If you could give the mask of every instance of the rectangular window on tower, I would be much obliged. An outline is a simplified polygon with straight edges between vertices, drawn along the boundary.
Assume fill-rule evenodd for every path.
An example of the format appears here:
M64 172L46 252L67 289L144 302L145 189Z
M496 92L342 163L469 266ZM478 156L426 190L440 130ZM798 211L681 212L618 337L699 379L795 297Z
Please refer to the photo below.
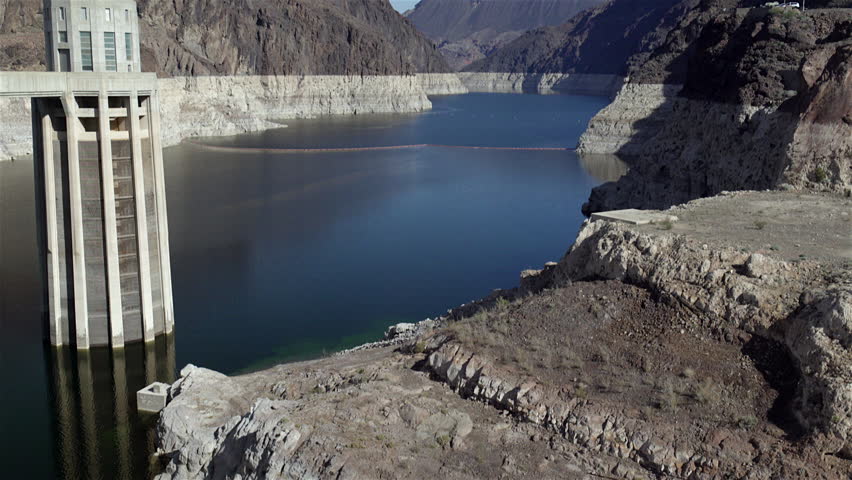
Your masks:
M124 14L125 12L125 22L130 22L130 13L129 9L125 9Z
M59 31L58 34L58 38L60 43L67 43L68 41L67 31Z
M91 32L80 31L81 65L83 71L93 71L92 42Z
M125 33L125 45L126 61L133 61L133 54L132 33Z
M104 32L105 65L106 71L117 71L116 47L115 36L115 32Z
M88 11L87 7L81 7L81 18L84 20L88 20Z
M105 21L108 23L112 21L112 13L110 8L106 8L105 11Z
M65 20L65 8L63 7L59 7L58 12L59 10L59 19L63 21Z

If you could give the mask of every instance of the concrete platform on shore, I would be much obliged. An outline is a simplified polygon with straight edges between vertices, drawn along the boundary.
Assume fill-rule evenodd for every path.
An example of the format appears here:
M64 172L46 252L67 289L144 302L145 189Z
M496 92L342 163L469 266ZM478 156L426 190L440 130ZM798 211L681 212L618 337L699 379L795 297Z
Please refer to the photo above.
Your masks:
M646 211L635 209L625 209L594 213L590 216L592 221L603 220L626 223L633 225L643 225L655 223L674 222L679 219L675 216L653 211Z

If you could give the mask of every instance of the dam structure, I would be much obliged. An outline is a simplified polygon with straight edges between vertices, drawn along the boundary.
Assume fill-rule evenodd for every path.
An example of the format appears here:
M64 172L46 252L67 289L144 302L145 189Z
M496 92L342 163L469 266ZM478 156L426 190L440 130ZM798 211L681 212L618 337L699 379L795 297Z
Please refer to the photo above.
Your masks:
M173 332L174 324L166 204L156 73L141 73L137 10L133 0L44 0L44 14L47 72L0 72L0 96L31 97L38 236L44 291L46 337L53 346L74 345L79 351L103 345L122 349L127 342L153 341L157 335Z

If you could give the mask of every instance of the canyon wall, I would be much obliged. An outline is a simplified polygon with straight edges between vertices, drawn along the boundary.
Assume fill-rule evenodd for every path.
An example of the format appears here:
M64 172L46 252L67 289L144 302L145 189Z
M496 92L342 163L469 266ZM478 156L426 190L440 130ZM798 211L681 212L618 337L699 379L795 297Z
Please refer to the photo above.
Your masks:
M582 95L613 96L618 92L623 82L623 76L607 74L571 74L555 73L545 74L477 72L460 72L458 76L467 89L472 92L503 93L536 93L541 94L562 93Z
M411 22L437 44L439 49L452 68L460 69L477 60L481 59L520 36L528 30L549 25L557 25L568 20L581 11L601 4L605 0L491 0L484 2L477 0L422 0L406 15Z

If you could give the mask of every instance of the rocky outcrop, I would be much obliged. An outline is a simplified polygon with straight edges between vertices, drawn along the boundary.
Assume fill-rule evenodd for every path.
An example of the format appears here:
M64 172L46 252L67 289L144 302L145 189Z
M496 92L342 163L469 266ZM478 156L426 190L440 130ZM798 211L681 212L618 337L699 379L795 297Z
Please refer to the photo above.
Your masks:
M599 5L604 0L491 0L484 2L473 0L423 0L418 3L415 8L406 14L415 26L427 35L438 45L441 52L454 69L460 69L472 62L481 59L496 49L510 42L528 30L548 25L557 25L566 21L583 10Z
M613 103L590 122L590 128L580 141L584 152L613 152L632 156L630 173L617 182L594 189L585 212L631 207L661 208L727 190L776 188L784 184L796 188L848 192L852 178L852 104L848 92L852 87L851 13L847 11L782 12L754 9L739 11L704 10L703 26L689 48L681 53L689 58L683 89L677 97L658 96L651 102L631 91L657 87L634 86L634 76ZM607 137L607 133L625 131L616 142ZM629 116L625 123L619 113L647 112Z
M674 108L674 104L680 101L677 95L683 86L668 84L655 84L627 83L618 90L612 103L599 112L591 119L585 132L581 135L577 151L582 154L620 154L624 156L639 155L644 144L656 134L667 120Z
M623 81L622 77L616 75L600 74L537 74L515 73L462 72L457 75L468 90L473 92L514 93L536 93L540 94L561 93L582 95L613 96L619 89Z
M0 124L2 128L0 132L0 162L32 153L32 121L30 113L31 109L30 99L25 98L0 98Z
M262 4L249 0L222 0L214 2L188 1L138 0L140 21L143 70L156 72L161 76L232 75L409 75L419 72L448 72L449 68L434 45L394 10L386 0L313 0L309 2L286 0ZM43 28L40 0L0 0L0 61L0 69L44 70L44 39L39 33Z
M576 280L592 278L615 279L649 288L658 295L670 298L707 318L715 327L734 328L771 337L784 344L796 362L801 376L794 409L803 425L815 435L823 451L849 458L852 447L852 296L852 278L842 270L838 278L830 275L824 287L815 290L809 286L826 282L821 277L826 274L817 264L781 262L759 253L748 253L732 248L710 248L678 235L661 235L657 232L640 232L622 224L600 221L586 222L570 252L549 275ZM668 211L685 217L702 208L701 200Z
M189 366L172 389L158 426L159 453L168 464L159 479L304 477L308 478L418 478L438 465L461 478L583 478L590 475L611 478L842 478L849 466L850 410L850 352L852 348L852 280L840 257L847 247L838 237L837 218L848 217L848 203L827 195L747 192L694 201L667 212L682 219L672 224L635 226L604 221L587 222L566 257L538 272L524 272L521 287L457 309L440 319L390 327L385 341L323 359L230 378ZM807 252L814 260L785 261L799 251L802 228L826 231ZM768 215L775 223L744 231L743 226ZM787 409L792 409L798 424L787 424ZM807 208L815 223L796 213Z
M823 450L852 460L852 283L847 282L843 285L833 287L825 291L805 292L802 302L805 306L783 326L785 342L798 363L802 376L798 391L795 410L800 421L811 430L826 432L820 441Z

